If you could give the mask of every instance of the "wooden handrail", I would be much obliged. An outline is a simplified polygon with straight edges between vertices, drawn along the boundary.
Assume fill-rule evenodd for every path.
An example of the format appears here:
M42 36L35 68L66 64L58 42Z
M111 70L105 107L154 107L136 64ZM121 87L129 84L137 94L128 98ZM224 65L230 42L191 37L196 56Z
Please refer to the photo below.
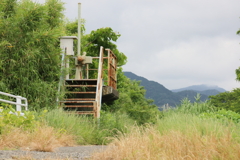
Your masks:
M117 58L113 52L109 49L106 49L107 52L108 50L108 86L110 86L114 88L115 89L117 89L117 72L116 74L117 66Z
M96 93L96 107L97 111L96 111L97 113L96 118L100 118L101 102L102 98L102 94L103 78L103 59L104 49L101 45L100 50L99 59L98 74L97 82Z

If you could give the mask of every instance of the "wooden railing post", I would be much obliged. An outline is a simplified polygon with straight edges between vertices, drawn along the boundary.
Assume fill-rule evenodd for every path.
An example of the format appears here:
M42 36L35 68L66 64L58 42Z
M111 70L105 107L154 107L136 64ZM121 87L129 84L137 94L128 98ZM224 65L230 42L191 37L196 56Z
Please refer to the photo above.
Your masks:
M117 76L116 78L117 74L116 76L117 64L117 59L116 57L110 49L106 49L108 52L108 86L110 86L114 88L115 89L117 89Z
M103 78L103 61L104 49L101 45L100 50L99 59L98 74L97 82L96 95L96 112L98 112L94 115L96 115L96 118L100 118L101 102L102 98L102 94Z

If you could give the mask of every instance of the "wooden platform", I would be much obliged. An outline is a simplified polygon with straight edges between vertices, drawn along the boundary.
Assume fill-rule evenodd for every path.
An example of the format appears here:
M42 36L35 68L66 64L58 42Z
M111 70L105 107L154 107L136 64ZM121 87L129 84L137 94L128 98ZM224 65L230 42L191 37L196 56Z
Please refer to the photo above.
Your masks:
M102 101L102 103L104 103L112 101L119 99L119 95L118 91L113 88L114 87L108 86L103 86Z

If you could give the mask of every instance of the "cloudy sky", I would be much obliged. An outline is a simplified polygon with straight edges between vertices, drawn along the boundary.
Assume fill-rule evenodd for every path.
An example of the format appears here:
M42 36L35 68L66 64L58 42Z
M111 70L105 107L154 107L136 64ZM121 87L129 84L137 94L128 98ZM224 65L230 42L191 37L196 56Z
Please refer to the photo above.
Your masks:
M130 71L138 75L160 83L169 89L176 89L186 87L192 85L206 84L211 85L216 85L227 90L231 90L240 86L240 82L236 82L235 69L240 66L240 36L236 35L236 31L240 28L240 0L156 0L64 0L66 9L65 14L71 21L77 19L78 7L78 3L82 3L82 18L86 20L86 28L88 33L92 30L104 27L110 27L115 31L120 32L121 36L117 42L118 49L128 57L128 63L123 67L125 71Z

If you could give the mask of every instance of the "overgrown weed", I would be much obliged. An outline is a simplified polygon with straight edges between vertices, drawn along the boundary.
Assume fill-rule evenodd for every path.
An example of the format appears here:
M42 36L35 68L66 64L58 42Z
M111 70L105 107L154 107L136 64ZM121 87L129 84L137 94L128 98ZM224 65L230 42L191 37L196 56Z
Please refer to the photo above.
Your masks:
M12 128L7 132L1 134L0 137L0 149L9 148L16 149L20 149L32 151L32 150L36 151L40 151L49 152L53 151L55 148L63 146L72 146L76 144L75 139L74 141L74 136L60 131L48 126L40 126L35 129L35 130L31 131L27 131L20 128Z
M199 102L191 103L185 99L179 108L166 111L163 114L163 118L159 119L157 123L153 125L138 126L132 127L130 132L121 135L115 138L113 142L109 145L108 149L101 153L95 153L92 157L93 160L103 159L113 159L120 160L124 159L129 160L135 159L142 160L149 159L153 160L164 159L194 159L198 160L207 159L240 159L240 140L239 136L240 134L239 123L235 123L232 121L214 118L205 118L199 115L203 113L213 113L216 111L209 102Z
M127 133L131 127L135 122L129 118L126 114L116 113L105 112L101 112L101 116L100 120L93 119L92 117L79 115L69 114L65 112L61 109L56 109L47 113L45 117L47 125L66 131L68 133L76 136L76 140L78 144L83 145L88 144L92 144L96 145L97 144L101 145L104 144L108 144L112 139L112 137L114 137L120 133Z
M198 129L194 129L194 126L189 125L184 122L186 131L184 129L174 128L174 126L163 130L159 129L163 123L158 126L138 127L132 128L131 132L127 134L123 134L112 142L106 150L101 153L95 153L91 159L98 160L111 159L120 160L124 159L129 160L135 159L142 160L149 159L153 160L166 159L233 159L240 159L240 143L234 138L233 133L236 127L225 127L221 129L221 133L217 129L219 123L217 122L211 124L211 127L216 128L211 131L208 131L204 133ZM201 126L196 128L209 128L204 126L207 124L205 123ZM166 126L171 126L172 122L171 121L165 121L165 123L171 123ZM193 119L189 119L190 122Z

